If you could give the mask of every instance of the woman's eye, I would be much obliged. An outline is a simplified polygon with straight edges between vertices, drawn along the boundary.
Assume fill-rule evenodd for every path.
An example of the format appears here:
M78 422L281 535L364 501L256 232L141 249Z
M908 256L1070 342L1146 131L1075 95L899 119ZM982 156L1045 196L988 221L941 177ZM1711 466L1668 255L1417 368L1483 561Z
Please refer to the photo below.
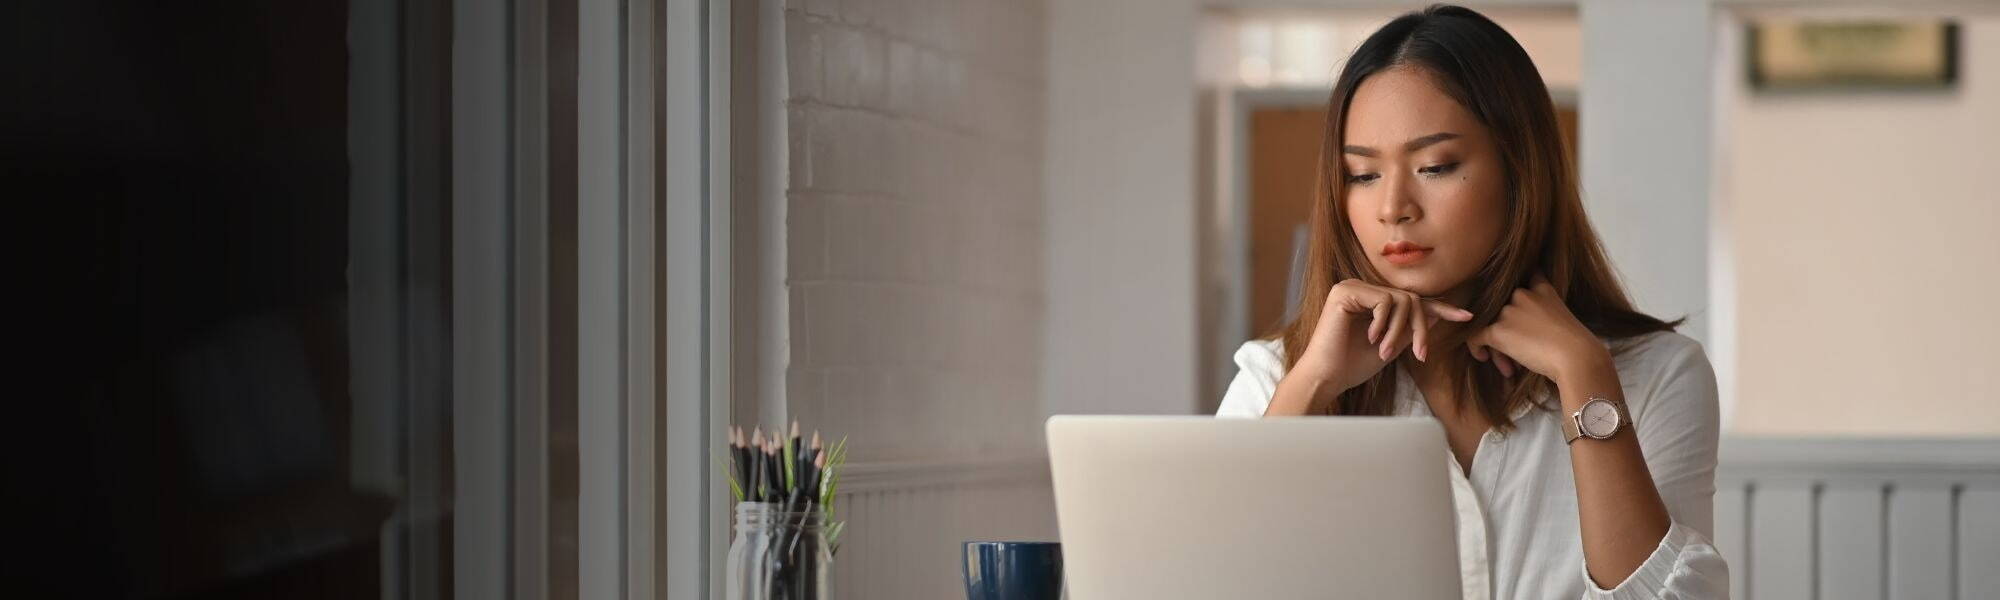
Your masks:
M1379 178L1379 174L1369 173L1364 173L1360 174L1350 174L1346 176L1346 182L1351 185L1356 184L1365 184Z
M1459 164L1458 162L1449 163L1419 168L1417 173L1425 175L1435 176L1449 173L1456 169Z

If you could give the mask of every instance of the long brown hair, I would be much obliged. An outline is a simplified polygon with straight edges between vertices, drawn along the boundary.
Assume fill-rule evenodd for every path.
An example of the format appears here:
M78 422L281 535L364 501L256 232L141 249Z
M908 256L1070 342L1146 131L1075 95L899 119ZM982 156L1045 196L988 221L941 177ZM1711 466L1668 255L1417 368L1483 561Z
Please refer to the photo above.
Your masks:
M1308 254L1298 315L1271 336L1283 339L1288 369L1302 357L1333 284L1350 278L1387 286L1385 279L1373 269L1355 236L1344 210L1345 174L1340 152L1347 109L1358 85L1369 75L1398 66L1418 67L1492 133L1507 175L1509 214L1500 242L1473 279L1481 283L1467 308L1476 316L1451 339L1434 340L1431 347L1451 347L1494 321L1516 288L1524 286L1536 272L1544 273L1577 318L1596 335L1613 339L1673 329L1680 321L1667 322L1636 311L1619 284L1596 235L1585 216L1567 146L1563 143L1550 95L1528 54L1506 31L1481 14L1458 6L1436 5L1398 17L1367 38L1345 63L1328 100L1315 203L1311 206ZM1460 402L1470 401L1502 432L1512 427L1513 410L1534 403L1554 388L1547 378L1524 369L1508 381L1492 369L1467 361L1466 371L1453 377ZM1341 392L1334 407L1313 407L1322 414L1381 415L1392 412L1395 383L1392 369L1385 369L1360 386Z

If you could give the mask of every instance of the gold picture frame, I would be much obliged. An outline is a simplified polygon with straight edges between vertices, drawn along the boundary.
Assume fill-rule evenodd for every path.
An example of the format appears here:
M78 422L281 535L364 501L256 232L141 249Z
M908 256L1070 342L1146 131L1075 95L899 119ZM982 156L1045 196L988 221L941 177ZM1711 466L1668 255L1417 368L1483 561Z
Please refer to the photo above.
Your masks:
M1751 89L1764 92L1866 90L1942 90L1954 87L1958 78L1959 24L1947 19L1905 20L1816 20L1774 19L1756 21L1746 25L1747 73Z

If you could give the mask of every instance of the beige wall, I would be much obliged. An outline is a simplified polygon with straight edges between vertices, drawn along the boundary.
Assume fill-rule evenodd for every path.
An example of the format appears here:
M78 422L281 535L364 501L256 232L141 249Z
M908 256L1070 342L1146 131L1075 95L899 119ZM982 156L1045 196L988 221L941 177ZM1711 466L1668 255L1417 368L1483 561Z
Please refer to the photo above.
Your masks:
M2000 435L2000 308L2000 182L1993 179L2000 168L2000 15L1988 14L1963 20L1961 83L1954 93L1850 93L1778 96L1755 96L1733 81L1722 86L1718 222L1727 260L1734 272L1735 361L1724 369L1735 377L1734 433L1893 436ZM1724 75L1740 73L1740 57L1732 51L1722 54Z
M1197 406L1197 278L1195 45L1197 18L1192 2L1144 0L1057 0L1049 3L1046 190L1048 308L1042 362L1044 403L1049 414L1181 414Z

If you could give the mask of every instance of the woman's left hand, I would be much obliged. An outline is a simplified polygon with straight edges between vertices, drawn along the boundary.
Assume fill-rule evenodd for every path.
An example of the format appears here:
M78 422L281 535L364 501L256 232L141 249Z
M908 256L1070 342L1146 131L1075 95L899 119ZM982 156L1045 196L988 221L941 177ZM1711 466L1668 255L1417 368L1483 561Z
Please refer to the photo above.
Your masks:
M1496 321L1467 340L1467 349L1477 360L1493 362L1508 378L1514 374L1511 361L1560 383L1564 377L1590 368L1607 367L1611 364L1610 353L1604 344L1573 315L1553 286L1539 274L1533 278L1529 287L1516 289Z

